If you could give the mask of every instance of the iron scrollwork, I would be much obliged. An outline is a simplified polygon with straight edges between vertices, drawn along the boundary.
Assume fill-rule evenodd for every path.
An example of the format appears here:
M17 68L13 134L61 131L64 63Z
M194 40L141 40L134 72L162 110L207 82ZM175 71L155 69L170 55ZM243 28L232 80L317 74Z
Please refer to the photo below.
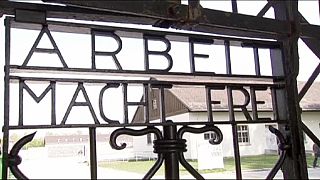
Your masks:
M280 131L275 128L271 126L269 126L269 129L271 133L275 134L279 142L278 144L278 148L280 153L279 157L280 156L277 162L273 168L271 170L266 178L267 179L273 179L283 164L285 159L287 155L287 151L291 148L291 146L287 144L283 135Z
M28 179L21 171L18 167L19 164L21 164L22 160L20 156L18 154L22 147L28 143L31 142L34 137L36 133L36 132L33 133L25 136L15 143L15 144L12 148L8 156L9 167L13 175L18 179Z
M141 136L146 135L152 133L154 133L157 139L163 139L162 134L160 130L154 127L148 127L140 130L136 130L127 128L121 128L116 130L111 133L110 138L110 146L115 149L117 150L121 150L125 148L126 147L126 143L123 143L119 146L116 141L117 137L118 137L121 135ZM158 154L158 158L154 165L151 168L146 174L143 179L149 179L153 177L153 176L158 170L161 166L164 160L164 158L162 154Z
M215 145L219 144L221 143L223 139L223 135L220 129L217 127L213 125L207 125L205 126L200 128L196 128L188 126L183 126L185 127L180 128L177 134L179 139L182 139L184 133L186 133L186 132L198 134L213 131L211 132L215 132L216 135L214 139L210 139L209 142L210 144ZM179 155L179 160L180 162L184 167L187 170L197 179L204 179L201 174L198 173L186 160L182 152Z
M188 126L184 126L177 131L176 130L176 125L171 121L167 121L163 127L164 129L163 136L160 130L153 126L139 130L130 129L126 128L121 128L114 131L112 133L110 136L110 143L111 147L117 150L121 150L125 148L127 144L123 143L119 146L116 142L116 139L121 135L126 135L139 136L146 135L150 133L154 133L157 139L153 141L154 147L154 153L158 153L158 158L153 166L144 177L144 179L151 179L158 170L162 164L170 154L177 154L177 161L181 163L184 168L188 171L197 179L204 179L187 161L184 156L183 153L187 151L186 139L183 139L183 134L187 132L192 133L200 134L206 132L213 132L217 134L214 139L209 140L210 144L215 145L220 144L223 139L223 135L220 129L213 125L206 125L200 128L196 128Z

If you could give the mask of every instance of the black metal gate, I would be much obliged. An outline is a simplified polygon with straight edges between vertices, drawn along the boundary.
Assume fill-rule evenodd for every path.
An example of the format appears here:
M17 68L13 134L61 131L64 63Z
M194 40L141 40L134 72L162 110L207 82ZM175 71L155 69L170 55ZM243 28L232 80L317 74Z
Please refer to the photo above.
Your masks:
M183 137L185 133L197 133L214 132L216 136L210 140L210 144L221 144L224 135L218 126L227 125L231 127L232 133L233 152L235 160L236 179L242 178L237 125L242 124L278 124L279 131L271 126L269 130L277 136L279 149L279 160L266 178L273 178L284 163L290 168L283 169L285 179L293 176L289 170L299 168L300 177L306 176L306 168L294 160L298 158L303 162L303 154L288 154L288 152L304 152L304 147L298 144L300 138L295 131L294 119L298 118L296 102L290 88L296 87L296 81L292 82L292 69L287 64L294 57L290 38L276 41L270 39L258 40L247 38L238 38L172 31L137 29L133 28L102 25L88 22L84 23L72 23L61 20L48 20L45 12L22 9L15 9L15 17L5 17L5 81L3 143L3 179L8 178L8 167L17 179L27 179L24 173L19 170L18 165L23 161L18 154L21 148L33 139L35 133L25 136L9 150L9 131L23 129L89 128L91 179L97 179L96 129L118 128L110 134L110 144L112 148L119 150L126 148L126 143L117 144L117 138L121 135L140 136L150 134L154 134L156 138L153 142L154 153L159 157L144 177L150 180L164 162L166 179L179 179L179 162L195 179L204 179L185 159L184 152L189 150ZM166 112L165 92L180 86L189 87L200 87L204 89L207 115L207 121L177 121L171 120ZM56 42L52 32L57 32L85 34L91 38L91 57L90 64L86 67L81 67L76 64L70 66L61 49ZM13 28L18 29L29 29L36 30L38 34L26 58L21 63L12 63L11 41ZM197 52L196 45L212 45L222 47L225 52L224 61L226 69L224 73L217 73L213 71L199 71L197 63L198 59L210 57L206 54ZM24 102L24 97L29 96L38 103L42 100L50 94L50 119L48 123L28 124L24 122L24 109L28 106ZM123 64L118 55L122 50L125 44L122 38L130 38L141 39L143 59L143 69L133 69ZM233 72L231 52L233 47L238 47L242 49L252 49L254 60L254 74L238 74ZM109 90L118 88L122 90L123 119L114 120L107 117L104 111L104 93ZM183 52L189 54L187 62L191 65L187 71L172 71L172 67L179 61L170 53L173 41L188 43L188 49ZM72 98L61 119L57 118L57 95L64 93L63 84L72 84L76 86ZM215 98L218 91L225 91L228 113L228 120L217 120L213 118L214 114L212 110L216 105L223 103ZM31 65L30 59L37 53L52 54L56 55L59 66L51 66ZM91 116L86 118L93 119L93 123L68 122L68 118L74 107L85 107ZM270 106L274 117L259 117L259 105L266 103L257 98L258 92L269 92ZM271 73L267 75L261 73L259 50L268 50L270 54ZM150 113L152 106L149 92L153 89L157 89L159 100L158 121L151 121ZM114 44L116 48L111 50L99 50L96 46L97 36L109 38ZM128 96L128 89L132 86L138 86L142 88L142 95L140 101L132 101ZM98 90L98 105L95 105L88 94L88 86L99 84L102 88ZM134 106L143 109L143 114L137 123L130 120L129 109ZM108 57L114 68L101 68L98 64L97 56ZM48 85L39 96L29 87L28 83L39 83ZM159 56L165 63L164 67L154 67L152 57ZM40 47L39 43L45 34L48 38L51 48ZM15 88L18 95L17 107L12 107L12 93ZM235 117L235 112L241 112L246 120L241 122ZM154 49L149 45L153 42L161 43L164 48ZM241 103L236 103L235 93L241 94L244 98ZM17 122L11 118L15 109L17 113ZM80 92L83 96L83 100L79 102L78 97ZM97 78L89 78L85 75L92 75ZM130 59L136 59L132 54ZM100 111L100 117L95 113Z

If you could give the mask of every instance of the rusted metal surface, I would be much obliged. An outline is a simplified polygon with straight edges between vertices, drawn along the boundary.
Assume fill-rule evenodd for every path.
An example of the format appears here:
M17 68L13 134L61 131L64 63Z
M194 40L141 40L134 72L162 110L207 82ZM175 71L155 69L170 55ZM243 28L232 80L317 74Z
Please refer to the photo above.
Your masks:
M277 19L286 20L291 22L291 33L289 37L282 42L284 47L283 51L284 61L284 70L286 85L286 90L287 97L283 103L287 105L287 118L289 119L289 123L287 127L280 127L280 131L286 134L289 142L292 146L290 151L290 155L285 160L283 166L283 170L284 178L292 178L307 179L308 177L307 167L305 155L305 151L301 125L301 114L298 100L297 81L297 76L299 72L298 40L300 31L298 13L298 2L288 1L280 2L274 5L275 12L275 16Z
M119 1L108 1L108 3L103 3L104 1L49 1L52 2L59 2L67 4L68 6L47 5L26 3L8 2L4 2L0 1L1 12L8 14L14 15L16 9L34 10L39 11L46 12L47 18L61 18L83 20L90 20L110 22L156 25L159 20L173 21L172 28L182 29L186 30L238 36L262 38L275 38L281 36L286 36L289 32L288 25L285 21L281 21L264 18L218 11L204 8L202 10L202 16L196 26L188 24L188 12L189 6L180 4L175 16L168 14L168 8L169 8L176 4L161 2L163 1L154 1L159 4L154 4L154 2L142 1L140 3L136 3L136 1Z

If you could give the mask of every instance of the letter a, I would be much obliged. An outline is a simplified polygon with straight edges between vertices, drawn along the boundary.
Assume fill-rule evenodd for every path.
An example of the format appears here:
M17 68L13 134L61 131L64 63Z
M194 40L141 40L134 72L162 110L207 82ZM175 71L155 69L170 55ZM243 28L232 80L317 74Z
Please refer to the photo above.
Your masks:
M55 42L47 26L43 26L43 27L36 40L28 54L25 60L22 65L23 66L27 66L28 63L32 56L34 52L43 53L56 53L58 56L64 68L68 68L68 67L62 56L61 52L60 52L58 47ZM53 47L53 49L41 48L37 48L38 45L40 41L44 34L45 33L46 33Z
M100 124L96 115L93 108L86 91L82 83L78 83L78 86L74 94L66 112L61 123L61 125L64 125L66 122L69 115L71 111L74 106L87 106L89 109L92 116L94 120L95 124ZM85 99L85 102L76 102L76 100L80 91L82 91L83 95Z

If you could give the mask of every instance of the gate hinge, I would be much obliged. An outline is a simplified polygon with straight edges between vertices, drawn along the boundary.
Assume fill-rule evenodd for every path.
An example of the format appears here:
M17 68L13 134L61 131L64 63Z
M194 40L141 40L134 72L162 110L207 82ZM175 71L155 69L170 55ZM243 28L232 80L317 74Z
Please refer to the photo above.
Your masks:
M35 11L19 9L15 9L15 21L18 22L33 23L46 24L46 12L42 11Z

